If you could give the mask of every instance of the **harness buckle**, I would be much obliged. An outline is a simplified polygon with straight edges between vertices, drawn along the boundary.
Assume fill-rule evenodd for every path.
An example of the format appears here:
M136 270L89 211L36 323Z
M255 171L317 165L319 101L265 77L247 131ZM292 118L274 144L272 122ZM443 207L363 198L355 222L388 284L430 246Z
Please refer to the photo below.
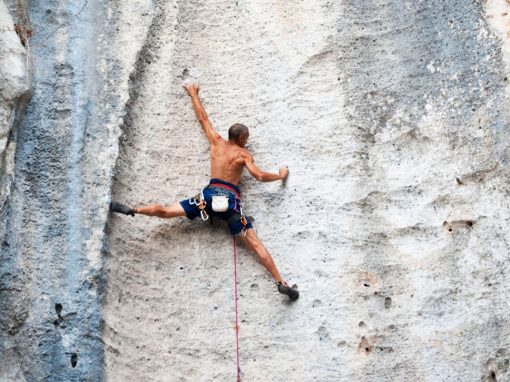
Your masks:
M246 227L248 223L246 217L243 215L241 215L240 221L243 226L242 232L244 237L247 233L247 229Z

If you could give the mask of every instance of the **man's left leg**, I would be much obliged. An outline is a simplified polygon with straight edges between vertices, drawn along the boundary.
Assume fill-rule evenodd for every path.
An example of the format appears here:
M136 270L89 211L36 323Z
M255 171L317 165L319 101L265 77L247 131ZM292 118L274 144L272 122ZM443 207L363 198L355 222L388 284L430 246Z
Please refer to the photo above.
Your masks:
M253 228L249 228L246 232L246 236L238 235L244 244L255 253L260 261L269 272L278 284L278 288L279 292L288 295L291 300L295 300L300 296L294 285L292 288L288 286L281 276L269 252L260 240L255 233Z

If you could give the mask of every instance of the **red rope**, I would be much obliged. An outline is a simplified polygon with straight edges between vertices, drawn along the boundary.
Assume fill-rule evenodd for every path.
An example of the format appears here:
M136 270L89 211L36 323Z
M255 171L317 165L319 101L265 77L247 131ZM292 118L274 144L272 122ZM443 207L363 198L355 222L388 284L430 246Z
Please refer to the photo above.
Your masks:
M240 373L239 350L239 336L238 313L238 303L237 280L237 260L236 239L233 235L234 245L234 279L235 301L236 324L235 328L236 330L236 343L237 365L237 382L241 381L240 377Z

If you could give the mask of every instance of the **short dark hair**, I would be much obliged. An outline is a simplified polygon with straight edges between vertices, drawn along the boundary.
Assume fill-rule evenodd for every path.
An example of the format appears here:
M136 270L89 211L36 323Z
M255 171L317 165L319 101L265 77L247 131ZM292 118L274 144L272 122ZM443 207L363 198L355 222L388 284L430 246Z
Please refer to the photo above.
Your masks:
M238 123L236 123L229 128L228 135L228 139L231 140L237 141L237 140L241 135L245 135L245 136L249 135L249 131L247 127L245 125Z

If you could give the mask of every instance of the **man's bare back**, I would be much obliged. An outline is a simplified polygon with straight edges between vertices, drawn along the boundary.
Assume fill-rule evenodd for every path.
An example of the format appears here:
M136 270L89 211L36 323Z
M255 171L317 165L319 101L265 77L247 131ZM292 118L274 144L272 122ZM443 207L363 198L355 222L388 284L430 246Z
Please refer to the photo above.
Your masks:
M211 165L211 177L222 179L233 184L238 185L245 165L245 158L249 155L248 151L231 142L225 140L222 138L217 140L214 145L211 145L210 155Z

